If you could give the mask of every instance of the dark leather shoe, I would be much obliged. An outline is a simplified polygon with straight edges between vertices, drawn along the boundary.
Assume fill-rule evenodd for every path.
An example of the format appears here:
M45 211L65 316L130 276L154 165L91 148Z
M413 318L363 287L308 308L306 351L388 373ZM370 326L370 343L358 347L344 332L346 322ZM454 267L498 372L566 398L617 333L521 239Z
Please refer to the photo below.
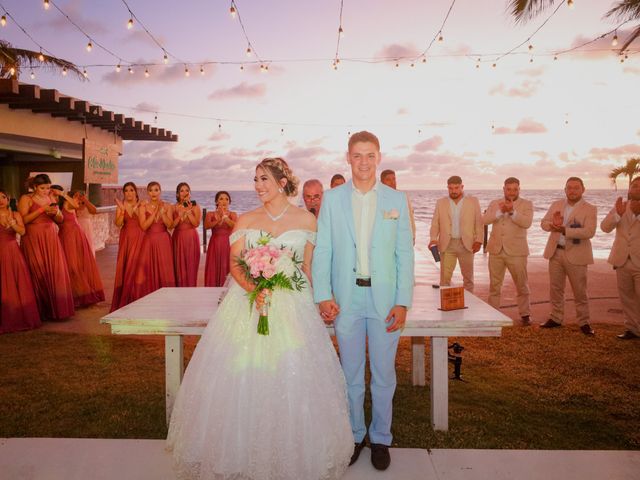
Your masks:
M371 462L374 467L378 470L385 470L389 467L391 459L390 458L389 447L382 444L370 443L371 453Z
M349 466L353 465L358 459L361 452L364 448L366 445L366 437L359 443L355 443L354 450L350 461Z
M640 338L640 337L631 331L630 330L626 330L623 334L617 335L617 338L623 340L627 340Z
M595 334L594 330L591 328L589 324L585 324L585 325L580 326L580 331L581 329L582 333L588 336L594 336Z
M524 326L530 326L531 324L531 320L529 315L526 315L521 317L521 325Z
M546 322L540 325L540 328L554 328L561 327L561 324L557 322L552 319L548 319Z

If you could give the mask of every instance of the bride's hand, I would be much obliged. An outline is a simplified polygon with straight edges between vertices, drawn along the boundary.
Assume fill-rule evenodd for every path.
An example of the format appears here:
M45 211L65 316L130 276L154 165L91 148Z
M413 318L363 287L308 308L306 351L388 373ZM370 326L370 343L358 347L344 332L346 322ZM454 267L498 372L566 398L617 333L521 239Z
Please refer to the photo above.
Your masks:
M255 302L256 308L258 312L260 312L268 297L271 293L271 291L267 289L263 289L256 297Z

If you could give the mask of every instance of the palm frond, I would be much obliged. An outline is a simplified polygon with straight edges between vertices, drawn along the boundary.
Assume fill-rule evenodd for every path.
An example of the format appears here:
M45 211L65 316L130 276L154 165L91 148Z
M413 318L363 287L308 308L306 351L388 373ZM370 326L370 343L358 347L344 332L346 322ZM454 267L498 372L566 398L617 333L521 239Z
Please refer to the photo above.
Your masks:
M0 78L19 78L20 72L25 68L37 68L55 72L61 72L66 69L66 71L73 74L82 80L86 80L85 76L75 64L66 60L52 56L43 54L35 51L13 47L10 43L4 40L0 40ZM14 70L13 75L10 69Z
M624 43L621 47L620 49L620 53L624 52L630 45L630 44L640 36L640 24L627 38Z
M621 0L620 2L608 11L605 15L605 17L613 17L620 21L629 20L640 19L640 0Z
M556 0L510 0L507 8L510 14L515 18L516 22L526 22L537 16L554 4Z

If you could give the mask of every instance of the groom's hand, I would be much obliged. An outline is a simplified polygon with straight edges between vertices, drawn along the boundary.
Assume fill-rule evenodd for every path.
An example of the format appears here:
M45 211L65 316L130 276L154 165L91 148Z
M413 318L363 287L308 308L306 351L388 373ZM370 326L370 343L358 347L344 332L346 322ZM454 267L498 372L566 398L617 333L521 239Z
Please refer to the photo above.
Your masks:
M407 307L400 305L395 305L390 311L388 315L385 320L387 324L391 323L386 329L388 333L403 329L405 325L407 312Z
M319 305L320 313L323 320L326 324L331 324L335 319L339 313L340 309L337 303L333 299L320 302Z

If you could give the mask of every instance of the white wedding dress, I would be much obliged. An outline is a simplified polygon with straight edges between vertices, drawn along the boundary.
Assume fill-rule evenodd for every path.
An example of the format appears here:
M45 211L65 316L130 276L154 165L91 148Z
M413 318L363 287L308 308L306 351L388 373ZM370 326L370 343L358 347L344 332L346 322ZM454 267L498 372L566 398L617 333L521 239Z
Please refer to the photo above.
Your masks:
M173 452L175 470L179 478L227 480L263 479L296 480L336 479L342 476L353 452L354 442L348 415L345 381L335 350L314 302L308 282L302 292L274 290L269 311L269 336L257 335L258 314L255 308L250 308L246 292L233 280L227 293L199 342L187 369L172 413L166 448ZM301 260L307 242L315 242L315 233L304 230L289 230L271 240L276 246L288 246ZM255 245L260 234L259 230L239 230L232 235L231 242L245 236L245 245Z

